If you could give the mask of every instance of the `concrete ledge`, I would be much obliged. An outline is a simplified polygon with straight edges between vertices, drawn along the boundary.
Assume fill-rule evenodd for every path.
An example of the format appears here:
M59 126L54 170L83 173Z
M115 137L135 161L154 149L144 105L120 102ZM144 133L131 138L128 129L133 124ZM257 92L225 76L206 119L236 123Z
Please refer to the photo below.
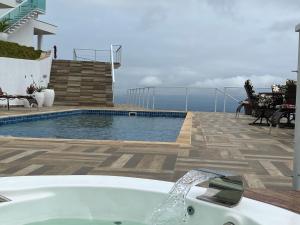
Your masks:
M33 20L34 34L37 35L53 35L57 33L57 26L41 21L37 20Z
M192 112L188 112L186 117L185 119L179 135L176 141L176 143L183 144L191 144L191 138L192 124L192 120L193 116Z

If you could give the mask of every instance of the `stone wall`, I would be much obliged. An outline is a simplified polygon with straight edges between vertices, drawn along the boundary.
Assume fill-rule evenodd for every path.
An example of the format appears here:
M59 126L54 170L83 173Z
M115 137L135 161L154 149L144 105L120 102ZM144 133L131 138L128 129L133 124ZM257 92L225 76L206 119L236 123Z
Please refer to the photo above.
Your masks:
M54 89L56 94L55 105L76 106L113 106L113 101L112 84L111 65L108 63L65 60L54 60L52 64L51 74L49 87Z

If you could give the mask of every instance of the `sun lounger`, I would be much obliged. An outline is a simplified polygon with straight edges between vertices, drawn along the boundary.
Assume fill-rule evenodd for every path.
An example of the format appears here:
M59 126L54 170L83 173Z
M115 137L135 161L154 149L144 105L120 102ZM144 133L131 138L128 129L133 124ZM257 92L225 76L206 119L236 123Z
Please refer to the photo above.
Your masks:
M7 107L9 111L10 109L10 100L14 100L16 99L23 100L27 100L29 103L30 107L34 107L32 106L37 105L37 101L36 100L33 96L27 95L8 95L7 93L3 92L1 88L0 89L0 100L8 101L7 102Z

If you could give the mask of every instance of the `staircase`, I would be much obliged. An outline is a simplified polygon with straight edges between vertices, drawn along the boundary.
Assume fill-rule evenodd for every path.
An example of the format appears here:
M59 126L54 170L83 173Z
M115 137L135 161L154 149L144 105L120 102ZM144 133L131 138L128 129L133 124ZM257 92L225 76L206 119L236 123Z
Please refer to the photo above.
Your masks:
M0 20L4 20L7 19L9 24L9 28L5 30L5 33L11 34L14 32L24 24L25 24L29 21L35 18L40 14L44 14L45 13L46 5L46 1L44 0L24 0L16 7L10 10L6 13L0 17Z
M50 83L50 88L54 89L56 94L55 101L55 105L70 106L113 106L112 78L111 69L111 64L103 62L78 61L68 60L54 60L52 64Z

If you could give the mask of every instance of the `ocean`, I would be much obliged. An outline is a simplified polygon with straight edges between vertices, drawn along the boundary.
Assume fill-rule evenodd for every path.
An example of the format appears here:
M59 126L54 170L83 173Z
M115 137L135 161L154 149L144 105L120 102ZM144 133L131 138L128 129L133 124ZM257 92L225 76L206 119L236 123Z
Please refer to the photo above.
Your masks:
M185 90L175 91L174 90L172 94L170 91L160 90L162 91L156 91L155 98L155 104L154 102L155 109L164 110L177 110L184 111L186 108L186 103ZM198 90L196 91L190 91L188 99L188 111L215 112L215 90ZM243 88L229 90L228 94L234 98L228 97L226 99L226 112L235 112L239 104L239 102L246 99L246 94ZM128 100L126 92L115 92L115 104L128 104ZM217 99L217 112L224 112L224 94L218 92ZM149 98L149 108L153 108L152 93L150 93ZM140 104L144 102L144 106L147 107L147 97L145 97L144 100L141 97ZM136 100L136 105L139 100ZM232 99L235 98L236 100Z

